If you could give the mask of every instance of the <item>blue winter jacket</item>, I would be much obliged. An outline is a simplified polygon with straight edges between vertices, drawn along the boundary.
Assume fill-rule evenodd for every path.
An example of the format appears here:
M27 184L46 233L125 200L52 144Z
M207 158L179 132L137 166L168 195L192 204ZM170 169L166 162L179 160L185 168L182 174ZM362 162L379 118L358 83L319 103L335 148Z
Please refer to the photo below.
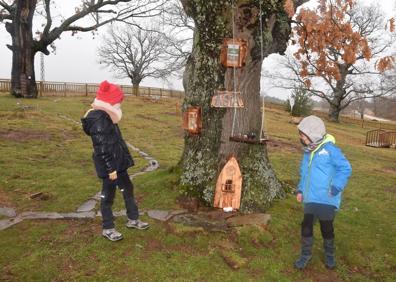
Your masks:
M330 205L334 206L338 209L340 207L342 192L347 184L349 178L351 174L352 169L350 164L341 151L335 144L335 138L328 133L324 140L314 151L304 153L300 168L300 180L298 186L297 192L303 194L303 203L317 203ZM330 193L333 186L333 191L338 191L339 193L335 196Z

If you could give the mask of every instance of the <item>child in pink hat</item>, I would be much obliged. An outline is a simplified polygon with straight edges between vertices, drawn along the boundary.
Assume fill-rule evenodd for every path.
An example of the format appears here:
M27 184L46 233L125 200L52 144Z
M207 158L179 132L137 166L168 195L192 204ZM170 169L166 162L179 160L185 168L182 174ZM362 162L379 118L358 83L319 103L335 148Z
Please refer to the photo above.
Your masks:
M122 117L121 104L124 97L122 90L118 86L107 81L103 81L98 89L96 98L92 104L92 109L89 110L81 120L84 132L92 138L93 148L93 158L97 174L102 181L101 204L102 222L103 230L102 235L112 241L117 241L123 238L122 234L115 229L112 210L112 206L114 199L117 185L122 192L127 212L128 219L126 226L130 228L145 229L149 227L148 223L143 222L138 219L139 215L138 208L134 200L133 185L127 172L128 168L133 166L134 162L125 142L122 137L118 124Z

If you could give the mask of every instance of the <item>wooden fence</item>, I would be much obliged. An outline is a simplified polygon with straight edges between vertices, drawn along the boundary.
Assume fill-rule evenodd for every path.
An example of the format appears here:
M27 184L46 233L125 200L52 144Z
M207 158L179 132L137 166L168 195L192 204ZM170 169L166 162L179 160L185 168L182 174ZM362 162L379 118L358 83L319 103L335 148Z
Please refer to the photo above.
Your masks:
M77 96L95 96L98 89L99 84L93 83L82 83L60 82L40 81L36 81L37 85L39 96L62 96L66 97ZM151 87L139 87L137 95L139 96L156 97L167 97L184 98L184 91L166 89ZM11 88L11 81L8 79L0 79L0 92L9 92ZM133 95L133 87L130 85L120 85L121 88L126 95Z
M375 129L377 130L372 130L367 132L366 135L366 143L365 141L366 146L377 147L388 148L390 147L395 148L396 144L396 131L388 131L380 129Z

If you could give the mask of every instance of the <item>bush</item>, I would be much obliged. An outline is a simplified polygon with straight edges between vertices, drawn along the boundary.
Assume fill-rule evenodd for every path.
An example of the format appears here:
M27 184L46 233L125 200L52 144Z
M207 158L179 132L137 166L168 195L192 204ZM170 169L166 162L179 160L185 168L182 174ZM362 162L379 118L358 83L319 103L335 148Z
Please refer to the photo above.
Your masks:
M295 89L291 95L291 97L294 101L294 105L292 110L291 108L290 99L287 99L286 104L286 111L290 112L292 116L307 116L311 114L313 106L313 102L308 93L306 90L300 87Z

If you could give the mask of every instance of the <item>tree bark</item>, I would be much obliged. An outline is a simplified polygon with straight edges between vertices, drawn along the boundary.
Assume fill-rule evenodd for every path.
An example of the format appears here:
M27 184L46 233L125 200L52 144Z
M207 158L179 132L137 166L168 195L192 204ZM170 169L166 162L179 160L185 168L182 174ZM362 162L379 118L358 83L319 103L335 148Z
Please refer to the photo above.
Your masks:
M133 84L133 94L134 96L138 96L139 94L139 84Z
M137 76L133 76L131 77L130 77L132 85L133 94L134 96L138 96L139 94L139 90L140 84L142 80L143 79Z
M7 31L12 35L12 46L8 46L13 53L11 80L11 94L16 97L31 98L36 98L38 94L35 77L34 62L34 57L36 52L33 47L32 22L37 0L26 1L22 0L18 0L16 3L16 10L14 15L13 24L7 23Z
M266 210L273 200L284 195L284 190L280 182L277 178L269 162L266 145L238 143L228 141L233 130L235 135L253 133L258 137L260 133L261 122L260 101L260 81L262 60L260 54L260 40L259 9L257 1L235 1L235 37L247 40L248 46L246 65L242 68L236 70L236 83L240 91L245 104L244 108L235 110L235 123L233 123L234 109L211 108L210 103L216 89L225 87L229 90L233 89L234 77L232 69L222 67L219 62L221 41L225 37L232 37L232 9L230 0L209 1L203 0L182 0L185 11L194 19L196 25L193 50L187 62L183 81L186 95L183 105L183 111L189 106L198 106L202 107L203 129L200 135L185 135L185 146L181 161L181 183L189 195L198 197L210 206L213 202L216 180L219 173L230 156L235 156L239 162L243 177L243 183L241 205L241 212L254 212ZM284 52L290 32L290 23L283 9L281 0L275 7L268 4L263 4L263 44L264 57L274 52Z
M349 66L345 64L342 64L338 65L340 73L340 78L337 82L335 87L334 96L334 97L329 104L329 112L328 116L330 121L338 123L339 121L339 117L341 110L345 108L345 107L346 106L342 105L342 102L347 95L346 94L345 85Z
M329 112L328 116L330 121L338 123L339 121L339 117L341 110L338 105L336 105L332 103L330 103Z

